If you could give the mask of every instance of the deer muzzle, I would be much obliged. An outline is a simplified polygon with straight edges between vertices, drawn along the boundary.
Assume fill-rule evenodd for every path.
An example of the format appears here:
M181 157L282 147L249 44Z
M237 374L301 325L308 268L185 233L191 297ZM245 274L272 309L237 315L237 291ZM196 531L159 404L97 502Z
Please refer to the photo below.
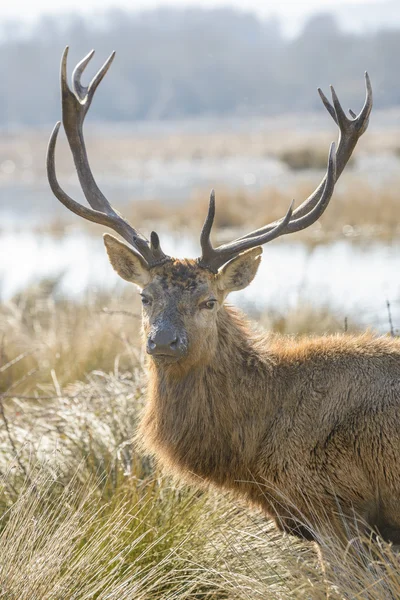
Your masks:
M172 326L162 328L158 328L149 335L147 343L147 353L157 358L165 357L179 359L186 355L188 347L186 337L178 332L177 329Z

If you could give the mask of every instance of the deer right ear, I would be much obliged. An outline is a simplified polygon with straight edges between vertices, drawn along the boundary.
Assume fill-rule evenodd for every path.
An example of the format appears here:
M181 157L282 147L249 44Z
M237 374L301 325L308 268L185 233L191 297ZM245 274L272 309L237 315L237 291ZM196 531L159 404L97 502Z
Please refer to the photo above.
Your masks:
M120 241L110 234L104 234L103 238L110 262L115 271L124 279L135 284L141 288L145 287L151 280L149 270L145 262L141 257L125 244Z

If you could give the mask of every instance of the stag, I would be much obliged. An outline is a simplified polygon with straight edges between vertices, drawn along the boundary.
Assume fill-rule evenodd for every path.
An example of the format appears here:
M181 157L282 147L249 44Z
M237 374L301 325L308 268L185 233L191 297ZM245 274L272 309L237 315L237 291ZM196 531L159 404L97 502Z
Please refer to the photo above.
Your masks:
M141 291L143 307L142 322L147 354L148 399L138 432L146 447L169 471L200 486L211 485L234 492L252 506L258 506L283 531L308 540L317 540L321 525L328 523L339 539L349 540L355 518L359 529L377 534L396 544L400 544L400 341L385 337L341 335L296 340L290 337L263 335L253 329L239 311L224 303L229 293L247 287L256 275L264 244L283 235L295 233L315 223L327 208L336 182L368 124L372 103L371 85L366 73L366 100L359 114L346 115L333 88L331 103L319 89L323 103L340 130L338 144L330 146L326 174L314 192L295 210L291 204L283 218L215 248L210 239L215 210L215 197L212 191L207 216L200 236L201 256L195 260L171 258L162 251L158 235L153 230L148 241L113 208L96 184L89 165L82 128L97 87L114 59L112 54L87 87L81 84L81 75L93 55L93 51L79 63L72 74L72 90L67 83L67 48L61 62L62 120L82 188L90 208L77 203L62 190L55 175L55 149L60 123L55 126L48 145L47 168L50 186L58 200L77 215L115 230L129 245L106 233L103 237L111 265L122 278L135 284Z

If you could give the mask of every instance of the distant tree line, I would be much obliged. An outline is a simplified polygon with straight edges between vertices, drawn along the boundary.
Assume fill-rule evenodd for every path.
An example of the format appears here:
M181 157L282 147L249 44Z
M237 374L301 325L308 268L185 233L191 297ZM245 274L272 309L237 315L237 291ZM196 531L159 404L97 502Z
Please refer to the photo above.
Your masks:
M192 8L188 9L161 9L139 13L111 10L100 17L86 17L70 15L43 18L28 31L18 22L2 23L0 39L0 123L1 127L48 124L58 119L60 114L58 77L60 57L65 44L70 46L70 68L92 48L97 50L87 75L93 75L112 50L117 50L117 57L97 94L94 112L97 120L121 121L187 118L211 115L267 115L297 111L313 111L321 108L316 88L320 86L325 89L333 82L348 106L358 110L363 94L363 71L368 70L373 81L376 106L383 108L400 105L400 78L399 74L400 30L387 30L365 35L343 32L330 14L320 14L311 18L297 37L289 40L283 37L278 20L260 21L253 14L226 9L209 10Z

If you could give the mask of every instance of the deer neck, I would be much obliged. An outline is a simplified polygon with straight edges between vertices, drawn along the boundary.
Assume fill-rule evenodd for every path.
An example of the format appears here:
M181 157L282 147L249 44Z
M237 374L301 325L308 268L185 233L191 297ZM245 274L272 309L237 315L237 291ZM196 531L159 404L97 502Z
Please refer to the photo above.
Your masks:
M172 470L186 476L189 472L196 478L211 480L222 485L233 469L237 474L237 479L248 478L264 431L263 425L269 414L268 389L271 383L271 369L266 358L258 352L256 339L252 335L243 317L235 309L224 307L219 311L214 355L207 362L182 372L180 376L175 372L151 362L149 372L148 402L141 427L146 446L150 449Z

